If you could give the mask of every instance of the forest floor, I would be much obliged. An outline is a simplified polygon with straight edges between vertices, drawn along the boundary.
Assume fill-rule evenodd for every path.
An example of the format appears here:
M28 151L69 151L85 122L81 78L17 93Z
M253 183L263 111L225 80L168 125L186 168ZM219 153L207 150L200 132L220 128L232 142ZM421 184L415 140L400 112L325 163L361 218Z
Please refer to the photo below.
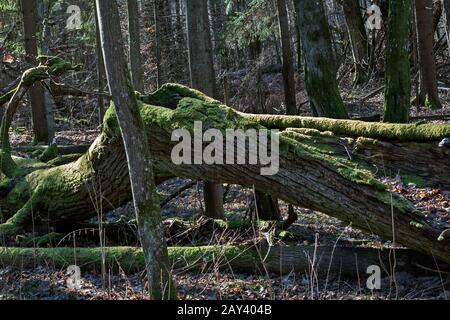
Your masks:
M429 273L424 270L423 275L398 272L393 283L389 277L382 278L382 291L373 291L366 289L366 275L363 270L352 278L336 276L329 279L324 277L312 282L307 270L303 273L257 275L237 273L230 269L220 271L213 266L201 272L174 271L174 277L179 298L188 300L243 299L276 299L291 300L328 299L349 299L356 300L379 299L450 299L450 280L445 273ZM143 289L145 282L145 271L129 274L108 272L104 275L90 271L82 274L81 290L73 290L66 288L66 269L60 270L47 266L38 266L34 269L13 269L0 263L0 299L79 299L83 300L148 299ZM378 248L381 250L392 247L392 243L381 239L374 235L367 235L335 219L317 212L296 208L299 217L289 230L289 237L273 240L282 245L286 241L293 245L297 244L355 246ZM171 225L174 219L190 222L194 230L180 230L168 238L169 245L244 244L248 244L267 235L261 231L223 231L213 236L195 231L195 226L200 228L202 207L202 186L194 185L166 204L162 211L166 226ZM450 226L450 193L439 189L419 188L411 184L406 186L398 180L386 178L385 182L389 184L393 190L404 195L435 219ZM228 220L244 219L249 213L248 209L252 204L252 190L233 185L228 188L225 205L226 216ZM133 204L129 204L108 214L106 221L116 221L122 217L133 218ZM175 179L159 187L160 196L169 195L175 190L190 181L180 179ZM77 240L77 246L99 246L94 240ZM70 236L57 245L62 246L73 246ZM281 209L284 218L287 213L287 205L281 202ZM107 246L119 245L112 240ZM178 234L185 234L182 238Z
M381 291L366 290L366 273L350 278L336 277L332 279L320 278L312 282L307 272L303 273L257 275L236 273L231 270L221 271L208 269L203 272L176 272L174 276L179 298L188 300L221 299L281 299L285 300L324 299L446 299L450 298L450 279L449 274L424 272L422 276L403 272L397 273L394 282L389 278L383 278ZM86 272L82 275L81 290L71 290L67 288L65 270L59 270L45 266L38 266L34 269L16 270L0 263L0 299L79 299L84 300L107 299L148 299L144 291L145 271L129 274L98 273ZM366 246L377 248L390 248L393 244L373 235L367 235L335 219L313 211L296 208L299 219L289 229L289 242L301 244L343 245ZM391 176L383 178L393 191L402 194L425 212L431 220L450 227L450 191L423 187L403 183L399 177ZM70 118L62 117L67 110L57 110L56 115L58 131L55 142L59 144L90 144L96 137L99 130L76 120L95 112L72 108ZM382 82L372 81L365 89L354 89L348 84L344 84L343 95L353 117L365 117L382 114ZM167 225L174 217L196 225L202 212L202 189L200 185L194 184L162 208L162 213ZM245 219L249 217L253 199L251 190L232 185L227 188L225 207L227 219ZM263 232L248 233L225 233L213 239L203 236L168 239L170 245L207 244L244 244L266 236ZM28 108L23 106L15 121L14 131L11 137L13 146L30 145L32 141L30 130ZM449 91L441 90L444 109L436 111L412 108L412 117L420 117L450 115ZM268 101L277 101L282 98L281 75L269 75L265 81L271 90ZM122 217L133 218L133 206L129 204L106 216L107 221L114 221ZM190 182L182 179L176 179L158 188L162 195L170 195L178 188ZM300 114L309 115L306 95L302 91L298 96L301 104ZM282 213L286 217L287 205L281 203ZM81 245L96 246L95 242L88 240ZM362 98L378 89L378 93L367 99ZM282 244L286 239L276 239ZM238 92L233 98L239 99Z

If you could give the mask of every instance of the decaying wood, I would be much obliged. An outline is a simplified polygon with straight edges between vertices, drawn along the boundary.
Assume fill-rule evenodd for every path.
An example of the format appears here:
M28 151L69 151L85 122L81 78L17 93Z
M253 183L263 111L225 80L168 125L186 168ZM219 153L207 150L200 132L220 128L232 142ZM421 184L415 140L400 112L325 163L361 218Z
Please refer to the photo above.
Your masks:
M215 269L262 274L265 274L265 270L271 273L280 274L288 274L294 271L301 274L308 275L313 272L322 278L328 277L367 278L367 267L377 265L381 270L381 276L388 277L393 274L394 266L393 251L359 247L320 246L316 248L310 245L290 246L261 246L256 247L234 246L178 247L169 247L169 256L170 264L175 271L194 270L204 271ZM76 263L84 271L101 270L102 262L102 248L60 248L0 248L0 264L20 268L35 267L39 265L58 268L64 268ZM103 249L105 254L105 264L109 270L120 270L126 272L141 271L145 267L143 254L141 249L129 247L112 247ZM444 273L448 270L448 266L442 265L437 265L433 259L407 249L397 249L395 253L396 272L408 272L423 276L427 270L439 270ZM312 269L312 262L315 255L316 261Z
M366 169L371 167L363 159L375 159L362 151L368 138L384 152L392 152L391 147L399 145L399 154L407 154L401 150L410 144L425 147L420 155L411 156L411 162L421 163L417 158L434 159L433 165L449 168L450 150L437 147L440 140L450 134L450 125L404 125L363 123L347 120L318 119L297 117L244 115L224 106L196 91L177 85L167 85L154 94L140 98L150 104L142 104L141 108L157 175L161 177L165 175L252 186L294 205L322 212L369 233L376 234L386 239L394 239L391 231L395 230L397 243L450 263L450 240L437 241L443 229L427 222L425 216L406 200L399 196L391 193ZM47 170L41 170L12 181L3 208L8 208L10 219L0 227L0 232L5 235L31 228L31 208L33 212L35 229L43 231L53 228L96 216L96 210L101 203L103 211L119 206L129 201L131 197L126 159L114 112L110 109L105 118L104 130L84 156L76 162ZM280 170L275 176L262 176L258 165L174 165L171 160L171 151L175 143L171 141L172 131L177 128L192 130L194 120L202 120L205 127L214 127L219 129L248 128L264 125L270 128L298 128L286 130L281 134ZM445 181L445 176L437 169L429 173L440 182ZM391 153L388 162L395 166L400 165ZM350 137L344 140L335 135Z

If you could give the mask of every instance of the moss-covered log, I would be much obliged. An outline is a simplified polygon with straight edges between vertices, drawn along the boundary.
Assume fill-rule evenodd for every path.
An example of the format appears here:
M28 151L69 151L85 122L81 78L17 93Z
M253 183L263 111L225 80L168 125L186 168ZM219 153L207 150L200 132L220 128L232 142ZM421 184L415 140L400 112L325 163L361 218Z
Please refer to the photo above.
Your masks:
M335 144L320 143L309 130L304 130L308 126L325 131L329 130L354 137L367 136L373 139L380 137L384 140L396 139L405 143L415 140L437 145L438 141L450 133L450 125L422 125L368 124L359 122L293 117L289 118L244 116L196 91L176 85L167 85L153 95L141 97L141 113L148 131L149 143L154 160L155 170L160 174L169 174L187 178L245 185L256 185L258 189L271 194L292 204L316 210L334 217L361 229L392 240L394 229L396 242L450 263L450 240L437 241L443 230L428 223L424 215L403 198L387 191L385 186L368 170L369 166L348 152L343 153L347 148L334 146L349 139L338 139L327 132ZM63 166L41 170L3 182L6 189L2 207L10 210L9 219L0 229L3 234L16 232L24 228L31 229L33 216L35 229L47 231L49 226L53 228L96 216L96 210L102 207L103 212L126 202L131 198L127 166L120 131L112 107L105 116L104 130L86 154L77 161ZM286 130L280 134L280 170L275 176L261 176L259 165L174 165L171 160L171 150L176 143L171 141L173 129L184 128L192 132L194 121L202 121L204 127L222 130L260 128L264 122L273 128L275 119L288 127L293 125L304 129ZM448 163L448 149L436 154L436 162Z
M315 273L322 277L330 276L335 278L340 276L355 278L365 275L368 267L374 265L380 266L382 270L382 276L391 276L393 269L392 258L393 252L389 250L380 250L372 248L354 247L341 247L319 246L315 249L312 245L291 246L255 247L235 246L174 247L169 247L169 261L174 271L199 271L206 272L214 270L231 270L235 272L243 272L263 274L267 272L278 274L288 274L293 271L304 274L310 273L312 258L316 255ZM108 270L120 270L126 272L138 272L145 268L144 257L141 249L132 247L85 248L59 247L61 248L0 248L0 265L7 265L13 268L31 268L41 265L57 268L65 268L76 263L84 273L95 270L102 270L102 250L105 258L105 264ZM427 270L436 270L436 264L433 259L407 249L396 249L396 272L409 272L424 275ZM448 270L446 265L439 265L442 271Z

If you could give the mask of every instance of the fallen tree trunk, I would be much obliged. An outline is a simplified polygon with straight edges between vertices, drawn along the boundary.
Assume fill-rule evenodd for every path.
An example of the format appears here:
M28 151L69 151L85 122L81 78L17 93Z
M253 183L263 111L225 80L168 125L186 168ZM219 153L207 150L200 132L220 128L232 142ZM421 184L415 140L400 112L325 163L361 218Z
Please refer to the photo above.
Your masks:
M394 272L407 272L423 276L428 271L437 270L446 271L448 266L441 265L437 266L433 259L407 249L397 249L395 254L396 258L396 266L394 271L393 251L359 247L338 247L320 246L316 247L307 245L295 246L251 247L231 245L227 246L177 247L169 247L169 264L174 271L190 271L213 272L217 270L229 270L233 272L255 273L265 275L266 272L277 274L287 274L294 272L305 274L313 273L324 278L328 276L332 277L367 278L367 268L374 265L379 266L382 272L382 276L391 276ZM105 265L108 270L122 270L126 272L139 272L145 268L144 257L141 249L132 247L78 248L60 247L62 248L0 248L0 265L6 265L13 268L33 268L40 265L56 268L65 268L71 265L78 265L83 271L102 270L102 250L105 258ZM313 264L314 255L316 259Z
M168 175L224 183L231 183L251 186L256 185L258 189L271 194L291 204L322 212L360 229L397 242L412 249L434 256L446 262L450 262L450 240L437 241L443 229L426 221L425 216L405 199L388 191L368 169L367 163L342 153L343 147L336 148L331 144L321 143L316 134L308 135L305 127L351 137L361 137L406 143L417 141L421 143L437 144L443 137L450 136L450 125L411 125L379 124L311 118L244 115L224 106L196 91L177 85L168 85L151 95L142 97L141 113L148 131L149 142L156 172L160 175ZM118 207L131 199L127 165L120 132L113 109L111 107L105 117L104 130L85 155L75 162L62 166L38 171L3 182L5 197L2 207L9 211L10 219L0 227L2 235L13 234L25 228L44 231L96 216L96 212ZM259 165L174 165L171 159L171 151L175 144L171 139L172 130L184 127L192 132L194 121L203 121L203 126L220 130L258 128L263 124L269 127L295 127L304 129L280 132L280 170L275 176L261 176ZM436 160L448 164L448 149L443 149ZM340 139L327 132L318 136L327 136L338 144L349 139Z

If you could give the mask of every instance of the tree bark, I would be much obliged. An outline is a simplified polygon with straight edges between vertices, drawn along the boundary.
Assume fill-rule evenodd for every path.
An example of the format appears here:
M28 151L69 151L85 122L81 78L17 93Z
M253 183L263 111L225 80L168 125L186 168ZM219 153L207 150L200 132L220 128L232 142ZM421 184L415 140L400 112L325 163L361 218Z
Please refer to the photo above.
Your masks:
M151 95L140 98L146 102L141 108L154 165L159 177L175 176L251 186L255 185L258 190L271 194L289 203L325 213L364 231L376 234L386 239L392 239L392 219L394 218L397 243L450 263L450 239L437 240L444 229L428 222L423 214L400 196L391 193L370 173L364 169L369 167L362 157L352 156L352 160L348 160L352 147L345 144L349 139L340 139L318 131L331 131L338 135L350 137L365 137L356 140L356 147L363 149L365 138L380 140L378 153L382 152L384 147L383 141L389 144L415 144L418 152L425 146L423 153L434 153L435 162L440 164L448 177L450 150L436 146L440 140L450 135L450 126L429 124L418 125L366 123L357 121L265 115L249 115L238 113L197 92L178 85L170 85ZM48 226L55 228L96 216L96 212L90 196L97 186L102 185L103 211L128 202L131 195L125 154L114 110L109 109L105 118L105 129L88 152L76 162L59 167L36 171L3 185L5 196L2 207L11 211L9 220L0 227L0 233L6 235L31 228L33 216L35 229L47 230ZM174 165L171 160L171 151L175 143L171 141L172 131L177 128L185 128L192 132L192 122L202 119L204 126L234 129L264 126L268 128L296 127L296 130L285 130L280 136L280 170L275 176L262 176L258 165ZM398 165L397 158L392 154L390 162ZM408 163L417 158L417 154L413 154ZM328 144L321 139L332 139ZM374 158L369 154L363 154L369 159ZM37 164L27 170L36 170Z
M444 15L446 26L446 31L448 50L448 54L450 57L450 0L443 0L444 8Z
M36 0L21 0L21 8L23 20L24 35L26 58L27 62L32 65L36 65L36 58L38 54L36 34L37 36L37 7ZM39 83L30 88L30 97L32 109L32 114L34 137L34 142L38 143L42 142L45 143L49 143L49 135L46 116L47 115L44 102L44 96L43 89Z
M270 195L263 192L259 191L254 187L254 195L256 215L256 219L267 221L276 221L281 219L281 215L278 203L278 199Z
M295 79L294 68L293 53L291 45L291 37L289 27L289 23L286 4L286 0L277 0L278 17L281 41L282 54L283 58L283 77L284 83L285 101L287 114L292 115L297 115L296 93L295 86Z
M394 123L407 123L409 120L409 114L411 102L411 78L410 74L409 45L410 24L411 14L411 0L400 0L398 1L390 1L389 11L385 74L385 84L384 121Z
M311 107L314 115L340 119L349 118L340 94L336 77L336 66L331 43L331 36L323 5L323 0L312 0L310 1L298 1L297 11L300 25L302 44L303 56L305 60L305 75L306 87L311 103Z
M368 80L369 75L368 64L368 40L363 18L358 0L345 0L339 2L343 7L345 17L349 35L352 51L355 71L354 80L354 85L364 85Z
M234 246L176 247L169 247L169 261L176 268L202 271L212 266L217 266L221 271L230 269L234 272L253 273L265 275L265 270L271 273L280 274L289 274L293 272L305 274L311 271L311 260L314 255L318 258L314 267L318 276L357 278L360 274L364 274L368 267L374 265L380 266L382 272L381 276L386 277L392 276L392 268L393 250L378 250L373 248L355 247L340 247L320 246L316 248L310 245L290 246ZM13 268L32 268L39 264L49 265L61 269L66 268L75 262L84 271L98 270L103 265L102 252L105 252L105 260L109 270L125 272L138 272L145 268L143 253L141 249L130 247L112 247L108 248L37 248L0 248L0 262ZM396 272L407 272L422 276L427 273L423 268L436 269L436 262L431 258L407 249L396 249L395 253L396 259ZM440 270L447 270L448 266L440 265ZM266 258L263 263L259 254Z
M140 92L144 92L144 81L143 68L141 56L140 26L140 22L139 7L137 0L127 0L128 16L129 47L129 52L130 66L132 78L132 82L135 89Z
M156 62L157 80L157 88L160 88L164 83L163 73L162 66L162 38L163 33L162 30L162 24L161 17L162 13L161 6L163 6L163 2L160 0L154 0L154 11L155 33L154 43L155 47L155 58Z
M38 16L39 21L42 21L42 38L40 46L41 48L41 55L51 55L50 48L49 49L50 29L49 20L50 10L49 6L43 0L39 0L38 3ZM56 106L55 102L53 97L47 88L50 86L50 82L47 79L45 88L43 88L43 100L46 114L45 116L48 135L48 145L52 144L55 136L55 131L54 118L53 113Z
M168 262L168 255L160 212L159 201L155 186L154 175L145 127L138 109L138 103L131 82L127 66L120 26L117 22L120 21L117 3L112 4L101 0L97 0L98 18L105 66L108 82L124 143L138 228L144 253L150 296L154 299L174 299L176 294L172 282Z
M96 27L96 47L97 69L97 87L99 93L104 91L106 86L105 79L106 75L105 74L105 69L102 49L101 46L101 39L99 27L98 17L99 16L95 15ZM100 127L103 123L103 119L105 114L105 103L103 95L99 94L97 97L97 102L99 122Z
M207 94L212 97L217 97L216 78L214 67L213 53L208 12L208 0L186 0L186 15L188 38L189 61L191 82L192 87ZM224 219L223 198L223 191L221 185L205 181L204 188L205 215L210 218Z
M442 108L439 96L437 81L436 65L434 51L434 40L433 17L433 0L417 0L415 5L416 9L416 18L419 56L420 76L420 80L419 97L417 97L420 104L433 109L438 109Z

